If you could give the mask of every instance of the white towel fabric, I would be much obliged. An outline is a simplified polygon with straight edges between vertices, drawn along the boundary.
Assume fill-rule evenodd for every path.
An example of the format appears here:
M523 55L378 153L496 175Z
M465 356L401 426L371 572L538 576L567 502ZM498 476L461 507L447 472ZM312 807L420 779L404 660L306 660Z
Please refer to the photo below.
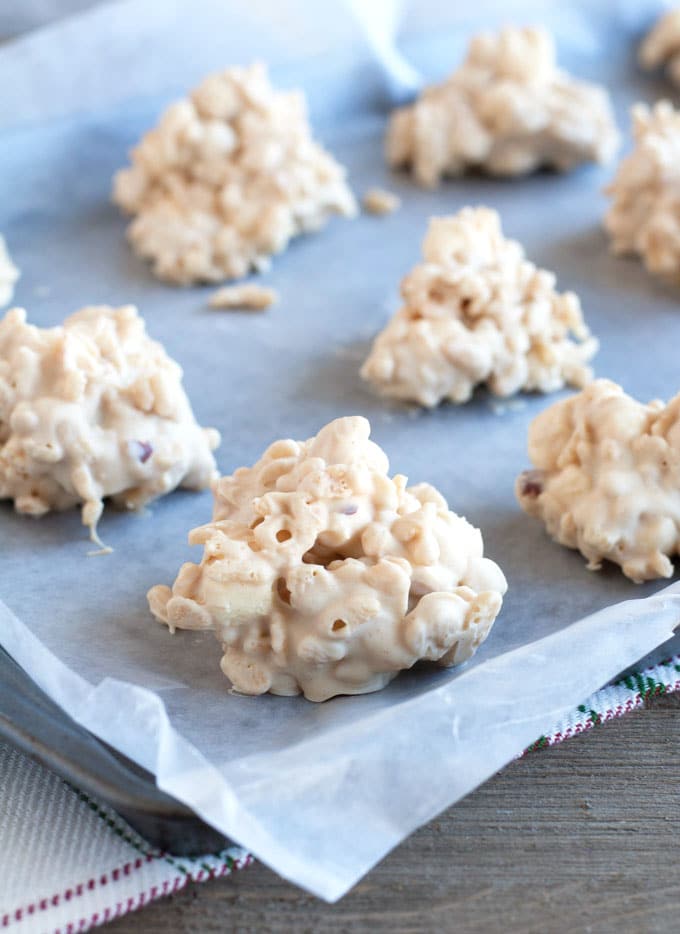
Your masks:
M74 789L53 774L6 745L0 744L0 928L23 934L41 934L82 932L140 907L161 896L180 890L189 882L218 877L248 865L251 859L245 851L234 847L220 853L197 858L175 857L157 852L113 812Z

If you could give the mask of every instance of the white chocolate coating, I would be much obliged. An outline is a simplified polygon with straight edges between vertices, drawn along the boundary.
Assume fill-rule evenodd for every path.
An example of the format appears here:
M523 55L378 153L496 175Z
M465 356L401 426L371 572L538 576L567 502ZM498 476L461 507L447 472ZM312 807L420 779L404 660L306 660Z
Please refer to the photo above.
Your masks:
M587 365L599 345L584 323L577 295L555 292L555 276L527 261L520 243L503 237L498 214L489 208L466 208L452 217L432 218L423 245L423 259L401 283L404 304L378 336L360 373L383 395L432 407L446 399L459 404L469 400L476 386L485 382L495 396L509 396L520 390L550 392L569 384L582 387L593 374Z
M156 276L174 283L213 282L242 277L251 269L265 269L271 255L283 251L292 237L321 228L332 213L351 216L357 211L354 198L346 183L344 169L312 138L304 96L299 92L281 93L273 91L263 64L232 68L206 78L188 97L173 104L163 114L157 127L149 132L132 152L132 166L115 175L113 199L125 212L136 215L127 232L136 253L151 261Z
M62 326L46 329L27 324L24 309L11 309L0 322L0 499L12 499L18 512L36 516L82 503L82 519L96 541L96 525L103 509L103 500L109 496L116 505L134 510L179 486L195 489L206 488L217 475L212 450L220 443L215 429L201 429L196 422L182 385L182 370L145 331L144 323L133 306L117 308L87 307L67 318Z
M450 511L441 495L427 483L407 488L405 476L388 476L388 460L381 448L369 440L370 424L362 416L333 420L308 442L276 441L252 468L242 468L218 481L213 522L190 533L190 543L205 545L201 565L186 563L171 588L157 585L147 594L153 614L171 628L213 630L223 646L222 670L241 693L292 695L302 691L308 699L319 702L338 694L358 694L382 689L398 672L425 658L448 667L468 659L487 635L500 608L507 584L498 566L484 556L481 532Z
M579 550L587 560L589 569L598 570L605 559L620 565L625 575L636 582L672 576L673 566L670 559L680 552L680 394L665 405L658 400L645 405L625 394L620 386L608 380L596 380L579 394L550 406L532 422L529 432L529 456L536 469L522 473L516 483L516 495L525 512L544 521L550 535L560 544Z
M647 70L651 70L664 67L672 81L680 85L680 8L674 8L662 15L640 45L638 57L641 66Z
M510 176L528 173L545 166L565 171L585 161L608 162L620 143L607 91L601 87L575 79L557 68L553 38L545 29L506 27L496 34L484 33L472 38L463 64L443 83L427 87L413 105L397 109L391 117L386 144L387 163L395 167L410 167L419 185L435 187L443 176L459 176L469 169L481 169L493 175Z
M604 224L611 237L611 250L617 254L639 254L649 272L673 279L680 279L680 113L668 101L660 101L650 110L645 104L637 104L631 109L635 147L621 162L613 181L605 190L612 200L612 204L605 217Z
M0 234L0 307L7 305L11 301L14 291L14 286L20 275L18 268L14 265L8 252L4 238Z

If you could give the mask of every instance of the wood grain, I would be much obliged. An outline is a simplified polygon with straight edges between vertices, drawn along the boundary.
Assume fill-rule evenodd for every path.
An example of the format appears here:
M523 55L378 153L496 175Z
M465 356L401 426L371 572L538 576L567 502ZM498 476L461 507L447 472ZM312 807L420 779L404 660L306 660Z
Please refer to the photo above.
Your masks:
M107 927L114 934L178 934L184 932L387 932L454 931L458 934L538 934L570 932L678 932L680 921L680 696L656 698L646 709L553 748L533 753L509 766L481 788L408 839L364 879L350 894L332 907L304 893L258 864L229 878L190 888Z

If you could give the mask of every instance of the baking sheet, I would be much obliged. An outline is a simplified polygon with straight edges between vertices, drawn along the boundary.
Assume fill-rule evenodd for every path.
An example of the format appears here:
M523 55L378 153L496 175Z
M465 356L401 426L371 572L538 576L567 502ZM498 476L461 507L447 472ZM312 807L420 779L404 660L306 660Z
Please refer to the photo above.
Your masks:
M69 717L47 697L6 652L0 646L0 746L11 745L58 775L80 791L113 809L154 848L177 855L202 856L222 849L229 843L222 834L206 824L190 809L165 794L156 787L154 778L124 757L120 756ZM10 894L3 878L0 904L6 904ZM2 799L5 809L11 808L11 801Z
M634 586L614 567L592 575L581 557L548 541L540 524L523 515L513 499L514 476L524 467L527 424L556 395L499 402L480 392L468 406L424 412L377 399L357 374L372 337L396 306L398 280L416 263L428 216L484 203L500 210L506 233L523 242L531 259L557 272L560 287L579 292L588 322L603 344L595 368L641 398L671 395L677 388L678 292L646 275L638 263L609 257L600 222L605 203L599 191L613 170L588 166L568 176L541 175L511 182L467 178L426 193L382 165L384 114L356 83L314 110L319 134L347 168L357 194L378 183L400 193L404 207L392 217L333 221L322 234L297 240L263 280L281 293L281 302L264 315L220 313L205 308L210 289L176 290L155 281L124 243L125 221L108 202L111 175L126 161L126 151L154 121L163 101L156 99L4 133L0 160L0 226L23 273L16 296L35 324L52 325L85 303L136 303L150 331L184 367L186 387L200 422L223 432L217 461L223 473L252 462L280 435L306 439L334 416L366 414L395 471L436 484L453 508L483 530L487 553L503 567L511 588L490 639L464 671L418 670L404 674L380 694L313 705L300 698L247 698L231 695L219 670L219 647L210 635L183 632L172 637L149 616L144 594L153 583L170 583L181 563L201 555L186 546L186 531L210 518L210 494L177 493L154 505L141 517L107 512L98 530L114 555L93 559L76 511L32 522L0 503L0 642L74 718L156 775L159 785L281 873L325 898L335 899L411 830L487 778L581 699L668 637L679 616L677 592L636 610L630 606L569 627L574 620L622 600L648 596L660 585ZM632 62L631 34L594 19L607 38L607 61L576 52L560 55L563 63L614 88L619 123L627 128L627 106L638 97L652 99L661 85L639 75ZM414 61L424 61L428 41L421 36L410 46Z

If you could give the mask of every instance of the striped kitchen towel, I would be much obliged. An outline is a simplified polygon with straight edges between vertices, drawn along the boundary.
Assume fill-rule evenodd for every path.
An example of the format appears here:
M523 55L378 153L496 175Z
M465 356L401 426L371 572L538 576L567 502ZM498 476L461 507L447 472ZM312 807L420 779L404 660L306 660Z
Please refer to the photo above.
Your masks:
M40 934L82 932L139 908L188 884L226 875L251 863L250 854L236 847L199 858L178 857L155 850L111 810L88 797L8 746L0 745L0 928L23 934ZM555 744L642 706L648 697L680 690L680 655L600 690L545 736L540 737L526 752Z

